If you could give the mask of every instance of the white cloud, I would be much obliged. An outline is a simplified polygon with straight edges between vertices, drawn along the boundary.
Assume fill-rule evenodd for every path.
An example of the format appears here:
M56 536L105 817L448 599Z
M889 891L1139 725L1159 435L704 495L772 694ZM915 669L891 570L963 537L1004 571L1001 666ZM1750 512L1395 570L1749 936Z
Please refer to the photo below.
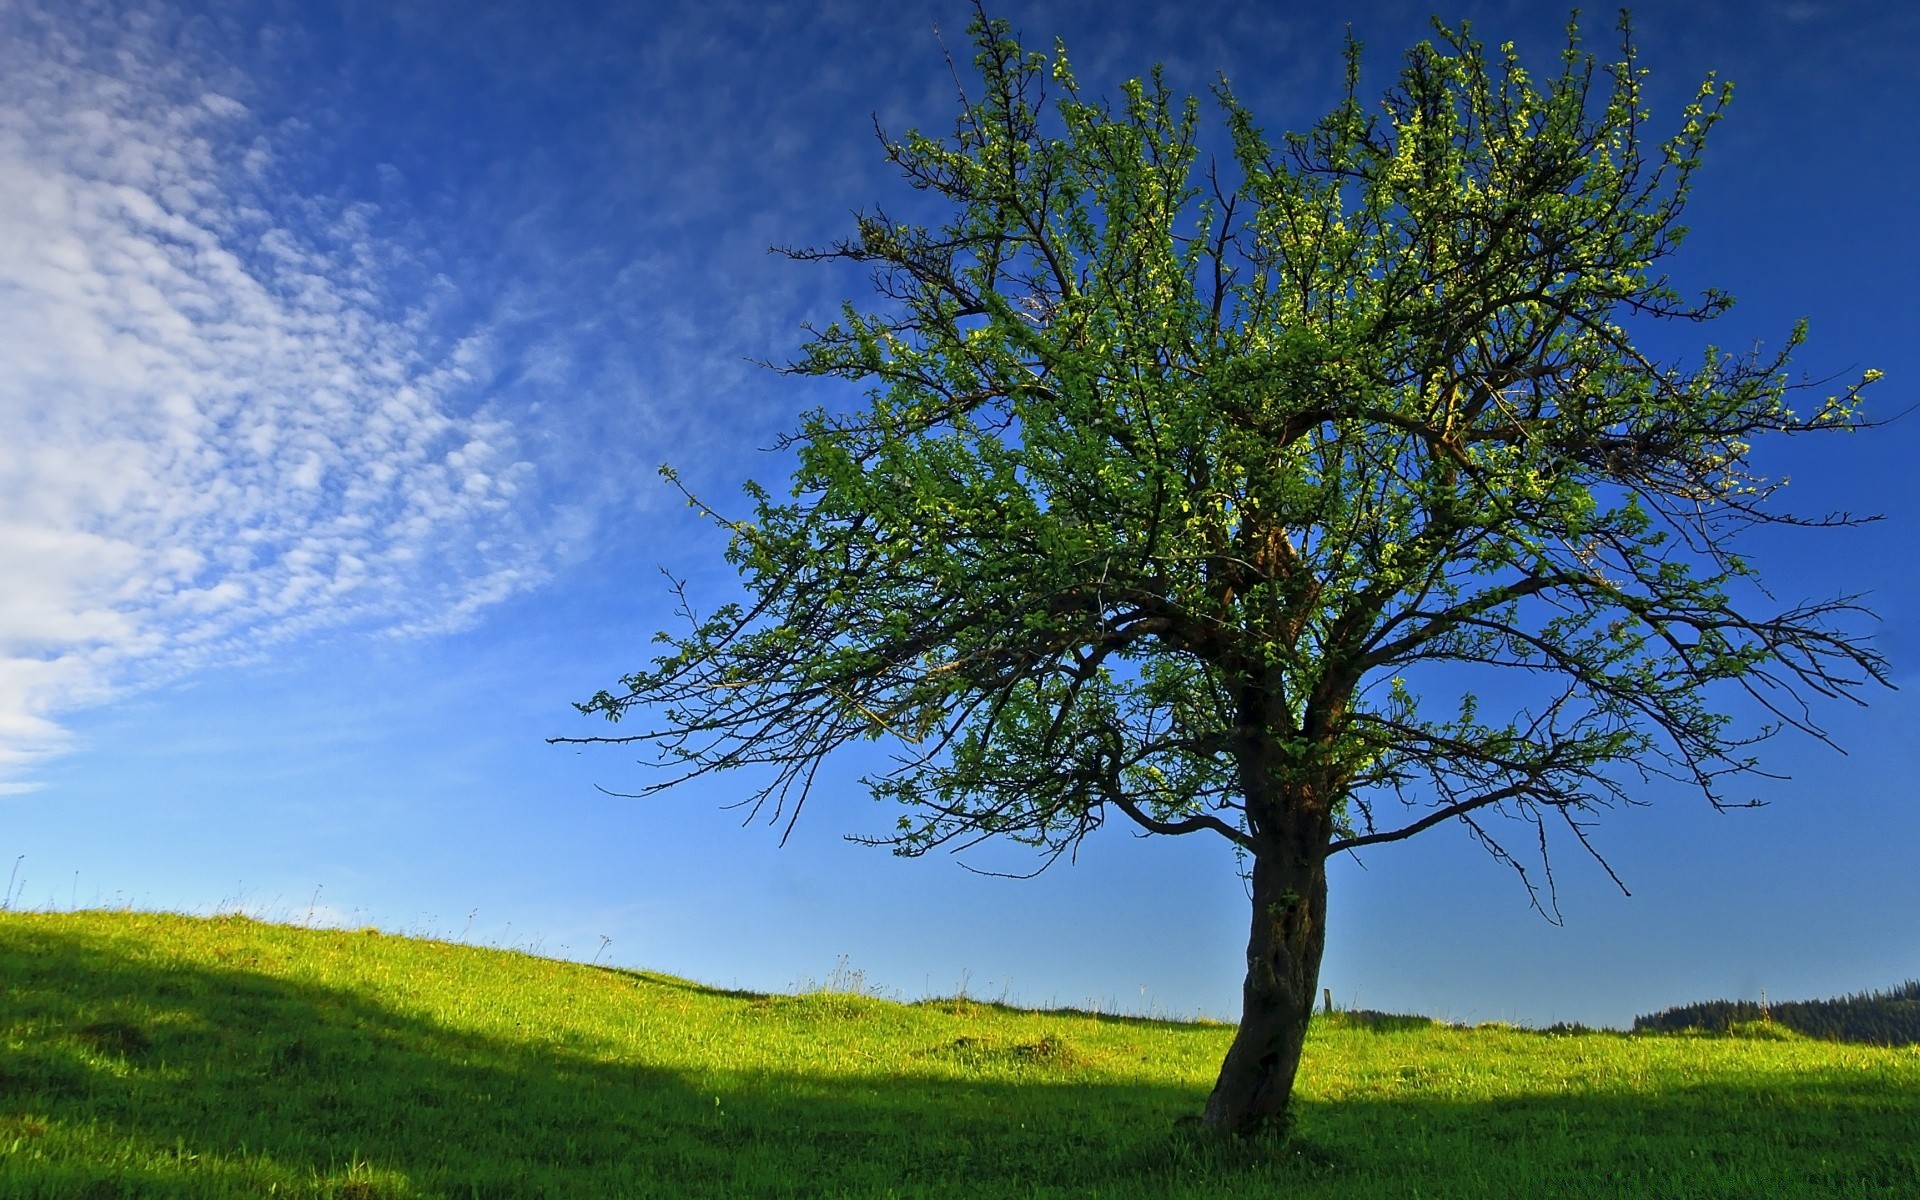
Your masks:
M319 627L352 624L414 634L452 627L540 577L542 552L520 516L533 481L508 424L473 403L488 373L484 338L446 338L426 301L399 317L383 299L385 247L369 234L375 213L277 188L274 139L210 69L181 59L149 14L99 13L80 21L0 4L0 790L19 790L22 767L66 743L59 716L143 683L248 655Z

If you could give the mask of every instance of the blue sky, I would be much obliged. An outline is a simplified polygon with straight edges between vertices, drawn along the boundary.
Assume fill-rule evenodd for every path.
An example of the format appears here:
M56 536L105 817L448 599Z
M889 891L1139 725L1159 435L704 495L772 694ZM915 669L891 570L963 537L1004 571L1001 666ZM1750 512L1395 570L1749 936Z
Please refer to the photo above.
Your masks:
M848 965L885 990L1235 1016L1246 901L1224 845L1100 834L1069 864L1028 883L978 877L946 857L904 862L841 840L891 823L839 767L789 842L720 808L746 784L718 779L644 802L603 795L647 781L626 753L547 746L546 736L591 731L569 707L650 656L649 636L672 619L661 566L711 601L731 595L720 544L654 476L664 460L722 508L744 479L781 480L770 445L804 408L858 397L757 369L864 285L859 275L766 254L846 233L853 208L901 198L871 127L946 129L956 108L940 38L965 59L965 4L42 4L0 0L0 545L0 869L17 907L118 904L367 924L662 969L721 984L782 990ZM1784 737L1768 746L1767 809L1726 815L1658 788L1596 830L1631 898L1574 854L1559 857L1562 926L1534 915L1514 877L1450 827L1335 865L1326 982L1340 1002L1462 1019L1626 1024L1637 1013L1708 996L1817 997L1920 975L1916 721L1920 416L1871 433L1761 450L1797 509L1885 513L1856 532L1760 538L1752 548L1783 600L1867 590L1901 689L1822 714L1847 755ZM1813 335L1798 364L1813 378L1881 368L1871 408L1887 415L1920 401L1913 281L1920 276L1920 16L1906 3L1644 4L1635 17L1659 127L1709 70L1736 81L1736 102L1709 147L1674 274L1682 288L1724 287L1741 301L1713 330L1654 333L1663 353L1777 342L1803 314ZM1034 44L1065 38L1082 85L1109 88L1161 61L1176 88L1201 91L1222 70L1271 129L1303 128L1335 102L1345 24L1364 41L1372 95L1430 11L1415 4L1099 4L1062 1L1001 8ZM1518 0L1441 9L1549 69L1566 13ZM1611 46L1610 18L1588 23L1595 48Z

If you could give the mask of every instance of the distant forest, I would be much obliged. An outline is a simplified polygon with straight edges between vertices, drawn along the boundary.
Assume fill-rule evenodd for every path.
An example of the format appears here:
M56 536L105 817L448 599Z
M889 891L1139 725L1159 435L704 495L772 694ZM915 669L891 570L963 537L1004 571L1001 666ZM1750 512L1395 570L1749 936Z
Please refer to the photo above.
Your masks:
M1920 981L1910 980L1886 992L1866 992L1835 999L1761 1004L1749 1001L1713 1001L1670 1008L1654 1014L1635 1018L1634 1032L1678 1032L1682 1031L1725 1032L1737 1023L1768 1020L1803 1035L1833 1041L1894 1046L1920 1044Z

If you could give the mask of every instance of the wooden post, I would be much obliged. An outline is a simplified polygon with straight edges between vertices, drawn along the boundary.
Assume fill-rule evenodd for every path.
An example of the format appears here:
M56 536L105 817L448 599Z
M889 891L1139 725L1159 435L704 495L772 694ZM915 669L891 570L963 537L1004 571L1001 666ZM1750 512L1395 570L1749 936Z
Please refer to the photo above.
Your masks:
M1330 988L1323 988L1323 995L1324 1013L1329 1014L1333 1013L1333 1000Z

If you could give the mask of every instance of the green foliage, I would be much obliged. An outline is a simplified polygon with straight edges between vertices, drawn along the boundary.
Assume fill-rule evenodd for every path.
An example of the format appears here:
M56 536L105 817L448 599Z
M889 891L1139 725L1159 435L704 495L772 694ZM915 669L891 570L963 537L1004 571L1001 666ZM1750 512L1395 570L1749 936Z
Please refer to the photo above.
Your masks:
M785 494L751 485L752 517L721 521L751 600L692 621L657 661L581 707L617 720L642 707L663 719L651 732L597 740L654 742L682 777L746 766L770 769L760 801L796 811L822 758L845 743L886 738L899 756L869 787L904 807L892 845L907 855L1002 835L1058 854L1116 811L1154 833L1218 832L1258 855L1301 841L1320 854L1400 838L1457 817L1501 852L1475 814L1490 809L1538 822L1608 802L1651 773L1670 774L1724 804L1724 778L1752 769L1751 743L1784 725L1819 731L1787 695L1851 695L1883 668L1841 625L1858 610L1847 597L1770 612L1733 540L1742 527L1780 518L1750 455L1761 436L1858 428L1860 381L1799 414L1789 404L1794 329L1777 352L1665 364L1636 348L1635 321L1708 321L1732 302L1714 290L1688 300L1660 270L1686 233L1678 218L1729 89L1708 78L1665 141L1648 140L1642 78L1624 22L1618 61L1603 65L1570 38L1555 74L1536 79L1514 55L1447 26L1413 50L1377 110L1359 100L1358 47L1350 47L1347 98L1310 131L1271 139L1223 80L1215 91L1225 163L1204 168L1202 104L1169 92L1157 71L1106 101L1082 90L1063 49L1035 54L984 13L972 27L980 86L949 135L883 138L886 155L942 219L923 225L868 211L845 243L794 254L869 266L881 301L817 331L790 371L865 384L865 407L807 414L791 442L799 465ZM1722 709L1737 687L1769 707L1777 723L1740 731ZM1497 714L1481 704L1487 687L1515 702Z
M1289 1144L1222 1146L1182 1135L1175 1119L1198 1106L1232 1031L1225 1027L949 1002L903 1005L845 993L767 997L709 989L674 978L397 937L139 913L0 914L0 1197L283 1197L341 1200L567 1197L1224 1197L1275 1195L1346 1200L1414 1196L1864 1197L1902 1194L1920 1174L1920 1051L1813 1042L1457 1029L1410 1017L1317 1021Z

